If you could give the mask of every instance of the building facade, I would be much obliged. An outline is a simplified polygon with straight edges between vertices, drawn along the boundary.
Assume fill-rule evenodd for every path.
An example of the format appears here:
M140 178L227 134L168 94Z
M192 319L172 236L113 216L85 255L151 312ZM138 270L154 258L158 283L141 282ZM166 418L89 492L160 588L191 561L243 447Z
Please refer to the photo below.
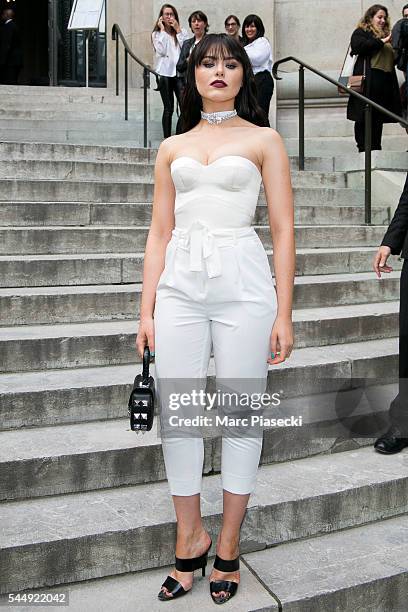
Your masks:
M272 43L275 59L293 54L335 77L339 74L351 33L360 17L371 3L364 0L316 0L312 3L308 0L258 0L256 8L247 0L237 0L231 5L226 1L219 3L209 0L198 4L195 0L184 0L175 4L180 17L180 24L188 29L188 15L194 10L201 9L207 14L211 32L224 31L224 19L230 13L236 14L241 21L253 10L260 15L265 25L266 35ZM80 86L85 84L84 31L71 32L66 29L74 0L38 0L31 2L24 0L0 0L0 8L11 7L15 9L17 22L21 31L24 50L24 67L20 77L20 84L39 84ZM111 30L114 23L119 24L129 44L137 56L150 65L155 64L150 35L163 2L156 0L146 0L139 2L128 0L106 0L106 14L99 32L92 32L89 45L90 61L90 85L114 87L115 78L115 45L111 38ZM308 75L306 93L309 99L330 98L336 95L334 87ZM286 76L277 86L279 100L289 100L295 97L297 89L297 78L295 74ZM393 22L400 18L403 2L394 0L386 2ZM130 61L130 84L138 88L141 84L141 69ZM286 70L295 70L294 66L287 66ZM123 54L120 58L123 65Z

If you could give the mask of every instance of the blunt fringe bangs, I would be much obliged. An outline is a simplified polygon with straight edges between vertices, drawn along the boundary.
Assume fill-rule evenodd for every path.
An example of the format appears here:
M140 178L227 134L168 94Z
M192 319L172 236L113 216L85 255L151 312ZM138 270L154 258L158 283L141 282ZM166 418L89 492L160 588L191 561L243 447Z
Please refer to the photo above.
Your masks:
M266 114L257 102L256 91L256 85L249 57L240 43L233 38L224 33L205 35L194 48L189 59L186 77L186 85L181 102L181 132L187 132L201 121L202 99L196 87L195 68L199 66L205 57L211 57L219 59L233 58L243 66L243 84L235 99L235 106L238 116L258 126L268 126Z

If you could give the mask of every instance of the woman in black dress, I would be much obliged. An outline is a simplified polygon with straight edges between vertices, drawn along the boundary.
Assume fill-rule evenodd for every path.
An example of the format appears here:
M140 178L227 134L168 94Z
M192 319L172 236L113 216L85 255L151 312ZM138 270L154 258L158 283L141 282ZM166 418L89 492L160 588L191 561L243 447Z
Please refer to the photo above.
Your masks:
M353 75L361 75L365 73L366 77L364 84L364 95L394 113L400 116L402 113L398 82L395 70L395 54L391 43L390 22L387 8L383 5L375 4L368 9L351 37L351 53L358 56L354 68ZM355 136L357 147L360 153L365 150L364 138L365 134L365 119L364 115L365 107L364 103L355 97L350 95L347 111L347 118L355 122ZM383 123L395 122L385 114L372 109L372 150L381 150L381 143Z

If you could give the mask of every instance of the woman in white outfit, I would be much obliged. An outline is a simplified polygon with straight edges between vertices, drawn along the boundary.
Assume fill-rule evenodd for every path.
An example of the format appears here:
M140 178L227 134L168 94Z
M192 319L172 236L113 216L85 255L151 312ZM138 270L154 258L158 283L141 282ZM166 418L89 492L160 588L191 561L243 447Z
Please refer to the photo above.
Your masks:
M251 62L257 88L257 100L262 109L269 115L270 102L274 91L274 83L271 72L273 63L271 46L269 41L265 36L265 29L262 21L260 17L251 13L244 20L242 28L243 40L243 44Z
M188 66L187 85L182 103L183 132L162 142L157 152L152 220L146 244L139 329L135 345L141 357L146 343L155 353L155 370L161 405L161 424L174 414L165 398L164 387L196 383L205 387L212 344L217 378L237 386L247 379L263 392L266 388L268 368L289 358L293 345L292 306L295 260L293 201L288 158L280 135L265 126L265 117L256 100L254 78L245 49L234 39L224 34L208 34L193 50ZM177 518L176 567L164 582L157 597L166 600L185 594L192 587L194 570L200 568L204 572L212 540L201 522L200 499L204 450L202 437L192 427L190 436L161 436L166 472ZM239 535L250 493L254 490L262 445L262 436L251 436L222 438L221 471L223 494L223 524L217 540L216 555L210 579L210 594L216 603L224 603L235 594L239 581ZM264 185L274 249L275 290L267 255L252 224L262 180ZM191 403L184 412L194 411Z
M162 99L164 108L162 118L163 136L166 138L171 135L172 117L174 110L174 93L180 105L181 93L181 84L179 80L176 76L176 67L183 42L189 38L187 30L180 27L178 13L174 6L165 3L161 8L158 18L152 33L152 41L155 51L155 70L160 75L159 82L160 87L159 91Z

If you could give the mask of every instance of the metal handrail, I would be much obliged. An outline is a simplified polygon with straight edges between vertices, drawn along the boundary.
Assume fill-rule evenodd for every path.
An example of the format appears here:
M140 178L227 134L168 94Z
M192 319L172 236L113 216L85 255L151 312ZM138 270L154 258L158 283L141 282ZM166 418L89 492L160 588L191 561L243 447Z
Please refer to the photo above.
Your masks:
M305 160L304 108L305 104L305 96L304 73L305 68L341 89L348 94L357 98L365 103L365 224L371 224L371 137L372 107L381 112L408 128L408 121L401 117L395 114L363 95L353 90L303 61L293 56L288 56L275 62L272 69L272 74L276 80L283 80L277 74L278 65L289 61L293 61L299 64L299 90L298 94L299 104L299 170L304 170Z
M150 74L154 74L156 78L157 91L159 87L159 82L158 78L160 75L136 56L129 46L123 34L119 25L115 23L112 27L112 40L116 40L116 95L119 96L119 38L124 46L125 81L125 120L128 120L128 55L141 66L143 67L143 88L144 92L143 99L143 121L144 143L144 147L147 147L147 89L150 88Z

